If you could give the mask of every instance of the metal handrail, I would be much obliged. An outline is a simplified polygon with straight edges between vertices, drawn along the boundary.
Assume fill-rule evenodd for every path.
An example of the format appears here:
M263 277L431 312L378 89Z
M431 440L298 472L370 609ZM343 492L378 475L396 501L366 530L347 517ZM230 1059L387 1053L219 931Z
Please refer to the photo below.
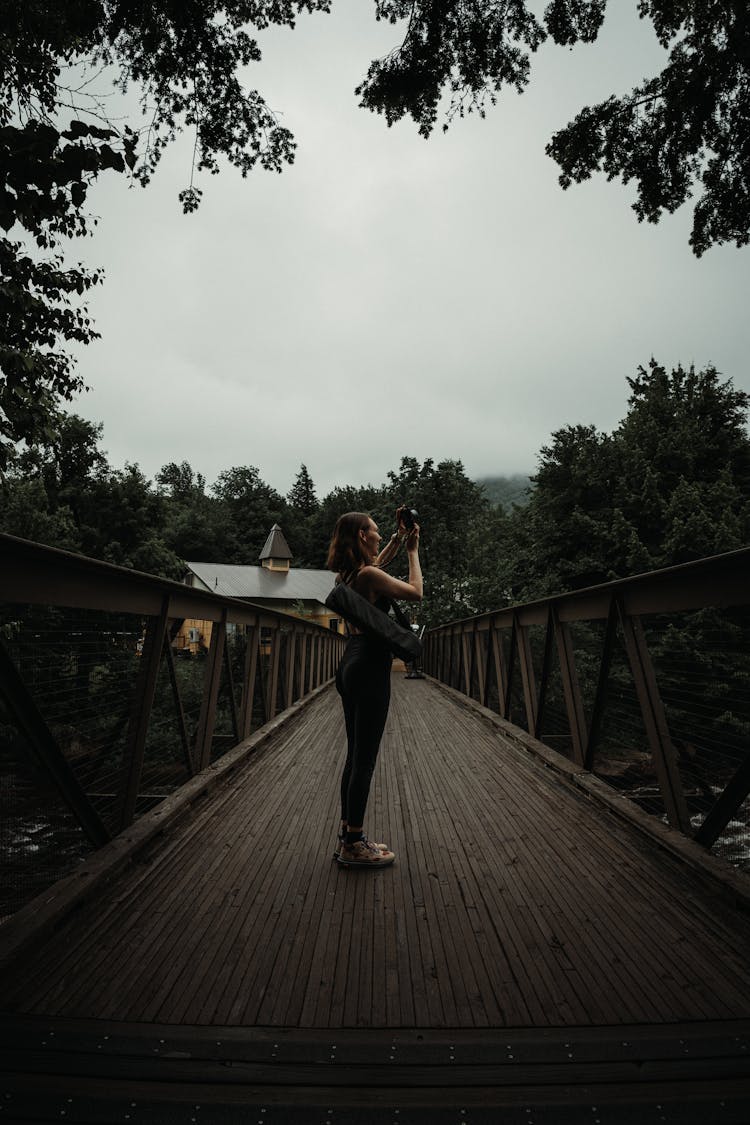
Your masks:
M246 640L242 682L230 684L232 722L237 744L251 736L257 689L263 699L263 725L274 719L280 707L285 709L331 680L346 638L318 624L242 600L227 597L0 533L0 601L7 605L29 605L134 615L142 631L142 645L120 783L118 830L126 828L135 817L157 678L165 664L169 666L176 712L185 742L187 738L170 643L170 624L190 618L212 623L195 744L185 748L191 774L200 772L211 763L220 684L232 675L227 639L227 625L242 626ZM32 690L4 644L0 642L0 698L37 759L95 847L110 839L113 830L102 822L44 717ZM264 677L260 671L260 655L267 669Z
M743 759L696 829L687 802L644 623L648 616L696 611L707 607L722 610L750 605L750 547L680 565L465 618L430 629L425 636L424 667L428 674L488 707L491 701L501 717L511 722L513 692L520 674L523 715L528 733L544 742L544 720L553 669L559 675L570 744L570 758L584 770L593 771L599 746L613 652L618 640L625 652L669 825L711 847L750 793L750 753ZM606 622L599 658L596 691L587 712L581 692L571 625L594 622ZM535 626L544 629L543 656L535 665L529 631Z

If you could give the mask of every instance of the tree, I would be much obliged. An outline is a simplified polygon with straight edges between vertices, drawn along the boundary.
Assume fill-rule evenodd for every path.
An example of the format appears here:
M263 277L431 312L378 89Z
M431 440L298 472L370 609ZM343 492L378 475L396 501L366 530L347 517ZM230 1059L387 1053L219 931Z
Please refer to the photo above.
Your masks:
M4 531L122 565L172 578L181 578L185 568L166 535L167 499L155 492L137 465L126 465L123 470L112 470L100 445L102 427L76 415L54 414L54 431L46 441L14 454L0 492L0 525Z
M5 533L68 550L79 550L80 537L71 512L68 508L52 508L43 481L38 477L27 479L7 480L0 492L0 527Z
M85 310L75 303L101 276L100 272L64 266L60 253L41 261L27 252L19 234L46 251L55 250L62 239L86 234L92 225L84 209L89 188L103 171L130 172L137 182L147 185L167 145L186 127L195 137L193 166L189 184L179 195L186 213L198 207L201 194L194 181L195 171L217 172L222 157L245 175L257 165L276 172L294 159L294 140L257 91L242 89L237 72L260 59L260 49L245 27L262 30L272 24L292 26L299 11L328 11L329 0L194 0L187 4L151 5L129 0L86 0L62 5L43 0L0 0L0 228L17 236L0 238L0 472L6 467L14 442L34 443L51 435L51 417L61 400L70 400L83 387L66 344L90 342L96 335ZM121 93L135 86L149 125L139 132L120 121L95 83L99 71L114 79Z
M553 593L559 590L593 585L613 577L611 556L613 509L614 484L617 474L612 439L591 425L576 425L563 428L553 434L551 444L541 449L538 472L534 478L536 487L528 510L533 547L533 562L525 593L527 597Z
M224 514L226 533L223 561L239 564L255 564L272 525L277 522L284 525L285 501L274 489L261 479L256 466L242 466L223 471L219 476L213 490L219 501Z
M315 490L314 484L305 464L303 463L287 496L287 508L284 519L284 531L289 545L294 554L293 565L309 566L314 564L315 551L312 519L320 506Z
M666 566L741 546L750 536L750 442L747 431L748 394L734 389L731 380L723 381L713 365L698 373L693 366L686 370L679 366L670 372L653 360L628 382L631 389L628 414L614 435L621 455L620 490L622 512L636 527L652 566Z
M671 52L663 70L623 96L614 94L597 105L583 108L576 118L552 137L545 151L560 165L560 182L564 189L599 172L637 185L637 199L633 206L639 220L657 222L665 211L671 213L692 196L698 194L690 243L697 257L715 243L732 242L743 247L750 239L750 149L745 142L750 130L750 16L745 0L638 0L639 16L650 19L660 44ZM448 0L375 0L378 18L409 21L401 47L373 63L358 90L364 106L384 114L389 126L409 113L427 138L437 122L439 102L446 88L450 96L444 129L455 116L474 111L482 115L506 85L522 92L530 80L530 57L548 37L563 47L595 41L604 20L607 0L550 0L540 21L523 0L500 4L477 0L456 5Z
M156 481L159 491L166 494L174 501L192 502L196 496L205 495L205 478L199 473L195 473L187 461L183 461L179 465L175 462L171 462L163 466L156 476Z
M226 544L228 536L227 514L219 500L207 494L205 478L199 473L195 473L187 461L179 464L172 462L162 467L156 477L157 490L166 499L166 514L163 533L164 544L181 559L211 562L226 562Z
M93 423L75 414L58 413L54 418L54 428L47 439L30 449L18 452L13 461L13 476L22 477L37 474L41 476L49 494L57 505L74 502L76 495L95 477L106 472L109 468L106 455L100 448L103 426L99 423Z
M97 336L84 309L76 307L76 300L101 279L100 272L65 267L59 253L43 261L25 251L23 243L0 236L0 472L6 468L14 444L22 440L30 444L47 441L54 435L55 414L59 400L70 400L83 385L64 346L71 342L86 344ZM64 132L34 120L20 127L7 124L7 108L0 103L0 225L6 232L19 225L44 251L54 248L61 238L86 234L89 222L80 211L88 186L105 167L123 171L132 154L130 138L124 140L125 155L115 152L108 143L112 131L74 121Z
M750 444L746 424L750 396L722 380L713 366L699 372L679 366L670 372L653 360L628 381L631 390L627 415L612 434L601 434L592 426L566 427L552 435L552 442L542 450L533 493L526 509L516 512L515 523L531 536L532 549L518 554L514 570L521 579L520 592L523 599L573 589L734 549L750 540Z
M294 484L287 496L287 500L290 506L306 516L312 515L320 506L315 491L314 484L305 464L302 462Z
M310 565L317 568L325 568L328 549L337 519L346 512L356 511L372 513L377 522L381 521L381 513L385 513L387 505L384 487L369 485L363 487L345 486L337 486L324 497L315 513L309 519L310 546Z
M51 415L48 431L39 443L24 450L14 450L7 467L7 475L0 493L0 520L4 531L41 542L74 550L82 550L81 507L86 505L85 497L94 480L108 472L109 468L106 457L99 447L102 427L73 414L56 413ZM30 505L37 509L33 515L28 511Z
M396 506L404 503L418 511L421 530L420 552L423 559L425 578L425 600L418 610L421 624L431 624L467 616L477 610L470 594L469 580L475 573L475 536L479 527L485 527L491 510L481 487L467 477L461 461L445 460L436 465L430 458L421 463L414 457L402 457L398 472L389 471L386 489L386 509L380 522L384 535L390 528ZM406 557L400 556L394 566L406 575Z
M184 568L180 560L164 541L166 506L164 498L154 491L149 481L137 465L127 463L122 470L111 470L93 479L79 500L81 548L85 554L117 564L175 579L182 578Z

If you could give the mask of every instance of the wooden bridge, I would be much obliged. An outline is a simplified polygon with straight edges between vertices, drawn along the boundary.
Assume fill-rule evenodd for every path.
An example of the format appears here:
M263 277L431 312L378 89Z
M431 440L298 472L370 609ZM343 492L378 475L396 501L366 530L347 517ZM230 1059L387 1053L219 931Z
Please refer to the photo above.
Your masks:
M134 657L134 684L115 793L72 751L43 691L42 650L5 628L3 708L91 841L88 857L15 911L1 927L3 1072L0 1121L356 1123L413 1123L746 1122L750 1113L750 879L694 837L720 834L744 806L746 761L740 757L696 823L695 798L681 773L673 729L647 642L649 613L741 604L748 559L745 551L671 574L637 580L451 625L429 638L424 680L393 676L393 701L368 814L368 830L397 851L396 865L378 872L347 871L332 861L344 727L331 677L341 640L298 621L292 633L280 616L5 538L0 564L16 622L34 621L29 633L49 646L30 604L136 614L146 631ZM175 762L187 737L185 773L168 797L143 808L162 671L170 668L169 623L199 610L216 623L194 723L178 671L163 682L176 700ZM604 680L617 679L618 640L629 657L663 815L651 814L591 770L606 747ZM589 677L576 673L574 621L602 621L599 667ZM241 677L232 674L230 619L245 628ZM65 621L66 646L83 633ZM569 716L563 737L554 707ZM231 731L221 733L222 700Z

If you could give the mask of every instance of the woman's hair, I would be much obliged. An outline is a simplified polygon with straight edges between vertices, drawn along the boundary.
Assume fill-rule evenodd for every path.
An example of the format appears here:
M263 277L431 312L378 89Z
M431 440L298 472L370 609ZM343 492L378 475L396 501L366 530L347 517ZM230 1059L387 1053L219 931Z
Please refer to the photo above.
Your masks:
M361 567L369 564L370 560L365 553L358 533L368 527L371 517L363 512L349 512L340 516L335 526L329 548L326 564L329 569L345 575L358 571Z

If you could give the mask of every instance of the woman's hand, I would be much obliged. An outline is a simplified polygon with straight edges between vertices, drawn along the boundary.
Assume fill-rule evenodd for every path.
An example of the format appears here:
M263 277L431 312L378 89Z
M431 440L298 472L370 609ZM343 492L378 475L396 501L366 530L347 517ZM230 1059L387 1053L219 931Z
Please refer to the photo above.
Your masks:
M407 552L418 550L419 542L420 526L416 522L406 535L405 544Z

